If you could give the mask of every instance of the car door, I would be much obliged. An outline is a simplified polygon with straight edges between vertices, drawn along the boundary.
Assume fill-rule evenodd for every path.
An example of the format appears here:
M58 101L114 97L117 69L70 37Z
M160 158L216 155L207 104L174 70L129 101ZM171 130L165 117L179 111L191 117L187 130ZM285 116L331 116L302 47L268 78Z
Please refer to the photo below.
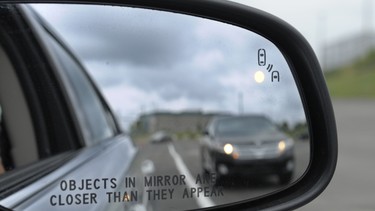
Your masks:
M14 161L5 163L6 171L0 178L0 206L16 210L47 210L52 208L61 209L109 209L110 204L104 202L98 198L111 198L108 194L123 188L120 184L130 173L132 161L136 154L136 150L129 138L120 130L114 116L99 91L78 60L68 48L29 7L12 5L0 9L3 16L1 27L1 46L3 74L1 102L2 116L2 131L7 131L9 136L1 140L2 158L9 156ZM9 90L13 91L15 97L9 97Z

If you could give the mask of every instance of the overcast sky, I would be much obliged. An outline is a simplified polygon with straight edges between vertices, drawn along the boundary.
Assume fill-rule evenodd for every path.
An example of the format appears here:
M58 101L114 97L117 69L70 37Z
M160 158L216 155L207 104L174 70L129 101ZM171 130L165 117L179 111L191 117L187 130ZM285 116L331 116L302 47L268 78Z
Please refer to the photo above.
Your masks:
M37 5L37 9L57 31L74 51L97 82L105 96L114 110L125 118L125 122L129 124L141 114L156 111L168 111L179 112L189 110L208 112L223 112L238 113L242 110L246 113L264 114L276 121L298 122L305 120L302 104L295 83L285 59L275 46L267 40L251 32L219 22L177 14L139 9L77 5L73 6L65 5ZM266 65L261 67L258 63L258 49L266 49ZM255 82L254 75L259 71L265 76L264 81L260 83ZM279 74L280 82L271 82L272 74ZM272 70L267 71L267 65L272 65Z

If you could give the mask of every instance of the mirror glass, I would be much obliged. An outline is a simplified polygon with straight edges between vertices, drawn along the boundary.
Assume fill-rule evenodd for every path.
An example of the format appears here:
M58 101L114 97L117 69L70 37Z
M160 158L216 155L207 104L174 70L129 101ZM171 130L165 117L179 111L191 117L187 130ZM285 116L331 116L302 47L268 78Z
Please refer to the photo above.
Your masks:
M236 202L261 196L282 189L300 178L308 166L310 155L309 135L303 104L290 68L283 54L272 42L253 32L229 24L202 18L168 12L134 8L86 5L48 5L38 4L32 6L72 51L96 83L124 130L138 151L130 165L118 170L114 181L107 177L108 187L92 188L85 192L98 194L87 204L69 205L69 194L78 193L79 189L70 192L68 183L73 177L62 177L54 191L54 197L47 196L44 202L54 208L62 209L83 208L88 209L103 202L112 208L126 207L135 210L183 210L200 208ZM98 180L104 185L103 173L111 176L110 170L98 165L96 170L91 168L90 179L74 175L76 184L93 184ZM117 159L105 164L109 166L123 161ZM115 185L119 180L124 181L124 185Z

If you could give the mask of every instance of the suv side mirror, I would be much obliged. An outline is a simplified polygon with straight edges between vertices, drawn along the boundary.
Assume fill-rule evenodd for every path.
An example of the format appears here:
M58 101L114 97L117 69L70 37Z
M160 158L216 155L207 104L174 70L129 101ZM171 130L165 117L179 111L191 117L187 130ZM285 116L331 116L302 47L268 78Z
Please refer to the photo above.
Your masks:
M292 27L274 16L253 8L227 1L207 0L69 0L70 6L78 6L72 13L62 9L67 0L17 0L15 4L7 0L1 0L0 51L4 47L12 61L28 61L14 65L25 86L39 84L38 88L25 92L27 105L34 106L31 111L57 113L73 126L61 128L79 137L86 141L73 146L75 155L67 153L63 160L56 156L51 160L39 162L24 171L7 172L0 180L0 209L66 210L143 209L154 206L153 210L164 210L173 207L179 209L256 210L291 210L302 206L317 197L328 185L334 173L337 159L337 134L332 104L318 60L306 40ZM98 105L77 94L82 91L80 79L91 75L82 73L82 77L68 78L64 73L77 73L65 60L77 63L79 59L100 76L110 91L112 100L124 103L124 107L134 111L126 114L133 133L139 135L133 147L120 129L104 129L89 118L92 113L88 105ZM54 139L47 141L48 134L60 134L59 118L34 114L30 123L38 132L36 138L43 137L55 152L61 152ZM247 176L239 177L238 174L259 173L251 168L254 163L263 170L267 164L271 160L281 166L269 168L278 178L279 183L271 188L265 187L260 191L253 188L262 186ZM230 116L213 135L206 130L202 134L215 138L215 142L199 144L200 129L211 117ZM298 149L294 140L286 135L301 120L309 140L299 144L304 147ZM148 135L162 129L177 135L178 141L166 142L159 138L148 141ZM58 110L48 101L33 92L43 91L52 100L66 98L67 104ZM55 131L34 123L42 117L54 123ZM283 131L274 131L275 126L264 119L269 116L285 126ZM13 102L8 90L0 89L0 100ZM294 159L304 160L305 167L296 174ZM43 9L51 14L50 18L43 17L37 10L39 6L48 6ZM60 22L65 30L55 32L53 21ZM18 5L32 3L60 3L64 5ZM156 111L156 105L169 108L166 112ZM154 100L163 102L155 102L154 111L146 110ZM104 130L97 137L95 128ZM92 122L92 135L87 134ZM120 83L121 93L114 93L117 89ZM49 6L59 6L54 12ZM123 84L118 74L129 84ZM107 134L112 134L111 141L107 140ZM75 50L71 52L64 41ZM14 104L8 103L6 108L12 108ZM82 53L72 58L73 52ZM13 127L14 135L20 128ZM131 124L138 117L138 124ZM80 110L88 113L80 116ZM268 131L264 135L258 131ZM61 16L54 13L61 11ZM40 150L36 144L35 151Z

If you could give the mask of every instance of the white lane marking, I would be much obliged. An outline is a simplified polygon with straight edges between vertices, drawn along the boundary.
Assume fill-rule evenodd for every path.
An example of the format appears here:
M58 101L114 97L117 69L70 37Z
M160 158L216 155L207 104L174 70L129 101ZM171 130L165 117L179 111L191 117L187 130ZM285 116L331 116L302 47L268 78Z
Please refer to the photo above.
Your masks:
M188 187L191 188L199 188L200 186L196 184L195 183L195 182L187 167L183 161L180 155L176 152L175 148L172 144L168 144L168 148L169 152L174 160L178 170L180 173L186 176L186 182ZM202 208L215 206L214 202L209 198L203 197L197 197L195 198L199 207Z
M154 162L150 160L144 160L141 165L141 170L144 176L147 176L155 172ZM147 210L148 202L147 194L147 190L149 190L149 187L145 187L143 191L143 198L142 202L145 210Z
M155 169L153 161L149 160L144 160L141 164L141 170L144 175L149 175L153 173L154 173Z

